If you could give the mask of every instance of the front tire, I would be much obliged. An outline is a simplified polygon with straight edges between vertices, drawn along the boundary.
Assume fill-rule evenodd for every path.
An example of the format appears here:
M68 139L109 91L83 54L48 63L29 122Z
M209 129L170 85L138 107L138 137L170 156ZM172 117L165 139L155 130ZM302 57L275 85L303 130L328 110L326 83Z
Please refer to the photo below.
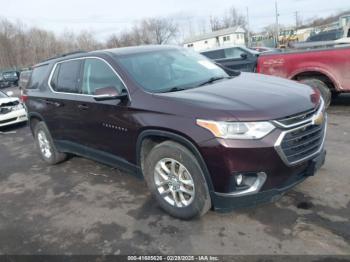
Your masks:
M165 141L153 148L146 158L143 171L146 182L153 195L157 200L162 209L173 216L182 219L189 219L203 215L211 208L211 201L207 184L203 172L194 155L185 147L177 143L170 141Z
M34 130L34 134L36 145L40 154L41 158L48 164L50 165L54 165L63 161L68 157L65 153L58 152L54 144L51 136L45 123L43 122L39 122L35 125Z

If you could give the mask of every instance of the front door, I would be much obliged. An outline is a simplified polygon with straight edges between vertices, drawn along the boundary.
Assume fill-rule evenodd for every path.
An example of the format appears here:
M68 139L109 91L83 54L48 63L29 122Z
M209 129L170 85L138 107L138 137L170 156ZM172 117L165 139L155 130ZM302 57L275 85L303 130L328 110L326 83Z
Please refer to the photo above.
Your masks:
M132 119L129 117L130 113L129 107L130 102L127 98L103 101L96 101L93 96L101 94L102 90L114 88L119 94L126 91L124 84L113 68L104 60L99 58L86 58L83 63L81 91L84 102L81 102L80 114L80 118L83 125L80 131L82 133L83 143L89 150L96 151L97 154L102 153L112 154L121 158L128 158L129 148L132 130Z

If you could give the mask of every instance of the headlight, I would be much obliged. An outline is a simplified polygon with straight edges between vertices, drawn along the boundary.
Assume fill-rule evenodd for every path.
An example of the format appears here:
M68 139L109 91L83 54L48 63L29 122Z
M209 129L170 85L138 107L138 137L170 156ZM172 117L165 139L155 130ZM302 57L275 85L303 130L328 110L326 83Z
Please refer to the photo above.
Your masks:
M12 107L13 112L14 111L24 109L23 105L20 103Z
M215 137L227 139L258 139L262 138L268 134L275 129L275 126L269 122L221 122L205 120L197 119L196 124L210 131Z

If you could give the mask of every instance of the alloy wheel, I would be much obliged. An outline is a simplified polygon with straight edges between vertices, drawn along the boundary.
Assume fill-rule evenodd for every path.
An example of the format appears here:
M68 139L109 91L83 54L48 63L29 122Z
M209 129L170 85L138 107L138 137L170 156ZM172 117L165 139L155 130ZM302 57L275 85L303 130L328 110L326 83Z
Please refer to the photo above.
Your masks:
M163 199L168 203L173 206L181 208L189 206L193 202L195 195L195 188L193 179L190 173L184 165L178 161L174 159L170 158L164 158L157 162L155 166L154 175L154 179L158 192Z
M51 147L46 135L44 131L39 131L37 137L40 150L42 154L45 158L50 158L52 156Z

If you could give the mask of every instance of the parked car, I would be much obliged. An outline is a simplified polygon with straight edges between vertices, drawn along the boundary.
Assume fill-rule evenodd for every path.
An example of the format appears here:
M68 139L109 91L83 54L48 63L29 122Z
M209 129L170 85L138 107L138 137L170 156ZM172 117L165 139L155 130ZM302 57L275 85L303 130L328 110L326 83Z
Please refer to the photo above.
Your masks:
M201 52L201 54L213 60L217 63L223 66L232 70L236 70L246 72L255 72L256 68L257 59L260 53L256 51L243 47L239 46L240 47L224 47L205 51Z
M6 93L0 91L0 127L2 127L19 123L24 122L28 120L26 111L23 104L22 104L18 98L12 97L11 98L12 92L10 91Z
M68 55L45 61L34 66L30 82L23 95L29 114L30 126L42 159L49 164L56 164L65 160L68 154L81 155L114 166L134 171L144 177L151 192L162 208L175 217L186 219L202 215L212 207L216 210L226 210L273 200L279 197L286 191L315 173L325 160L324 142L326 131L326 117L323 101L317 91L305 85L283 79L251 73L239 73L231 77L205 57L188 49L169 46L146 46L114 49Z
M0 73L1 77L0 78L0 87L4 87L17 86L18 84L19 76L19 72L15 71L8 71Z
M305 41L308 42L327 41L337 40L338 39L342 38L344 34L344 30L342 29L331 29L333 30L324 31L317 34L312 35Z
M10 85L10 83L4 79L3 75L2 74L1 72L0 74L0 88L3 88L11 86Z
M330 104L332 95L334 96L344 92L350 92L350 79L349 75L350 69L350 45L338 46L330 48L321 48L309 50L299 50L281 53L267 54L262 54L258 59L257 72L264 74L282 77L298 81L316 88L320 91L327 106Z

